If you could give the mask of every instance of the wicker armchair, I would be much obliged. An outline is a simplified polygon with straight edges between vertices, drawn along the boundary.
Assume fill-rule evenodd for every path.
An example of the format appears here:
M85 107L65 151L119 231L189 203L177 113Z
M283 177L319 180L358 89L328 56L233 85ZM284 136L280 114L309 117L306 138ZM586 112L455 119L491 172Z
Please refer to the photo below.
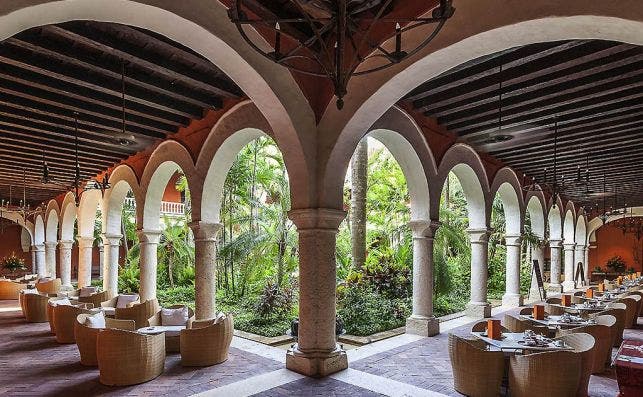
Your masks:
M166 340L166 352L180 352L180 335L169 335L166 332L165 336ZM148 319L148 326L158 326L163 325L162 322L161 309ZM194 312L191 308L187 307L188 313L188 320L185 325L187 329L191 328L192 323L195 319L194 316ZM174 305L167 308L172 309L182 308L186 307L185 305Z
M80 364L87 366L98 366L96 348L97 337L100 330L99 328L91 328L85 325L87 314L79 314L74 325L74 333L77 345L80 355ZM118 320L109 318L105 318L106 328L115 329L119 329L131 331L135 331L135 324L133 320Z
M165 360L165 339L163 334L146 335L130 331L115 329L101 329L97 335L96 348L97 361L100 374L99 380L102 384L123 386L142 383L154 379L163 372Z
M551 397L567 397L576 395L580 379L582 358L578 353L567 351L550 352L511 356L509 360L509 390L512 397L532 397L536 394Z
M453 334L449 334L449 354L453 372L455 390L466 395L476 397L496 396L500 395L500 391L504 370L504 354L499 351L490 351L486 350L482 341L464 339Z
M604 372L606 369L606 363L611 360L612 346L612 339L611 330L608 325L597 324L595 325L589 325L568 329L563 329L558 331L557 336L561 337L566 335L584 333L591 335L594 339L594 351L591 369L591 374L598 374ZM614 323L616 322L612 315L612 318Z
M227 360L230 345L232 340L234 329L234 322L232 314L227 314L224 318L218 321L207 320L195 321L192 323L192 327L181 331L180 340L181 364L184 366L209 366L221 363Z
M38 282L34 285L38 291L43 294L57 294L60 290L62 285L60 277L52 280L44 282Z
M549 329L545 326L540 326L532 324L530 321L519 318L514 315L510 314L505 314L503 321L502 319L503 324L510 332L521 333L527 330L531 330L538 334L546 336L550 335L549 334Z
M555 306L561 304L561 299L559 298L548 298L546 301L546 305L545 310L552 315L561 315L565 312L564 308L560 306Z
M27 284L20 283L9 280L0 280L0 300L12 300L19 299L20 291L27 288Z
M635 297L630 296L626 297L618 300L618 302L625 304L626 308L625 315L625 323L624 327L628 329L633 328L636 324L638 320L638 302Z
M56 301L62 300L68 298L50 298L48 303L47 306L47 318L50 326L50 330L51 334L55 335L56 334L55 330L54 315L53 310L56 305Z
M61 344L68 344L75 343L74 324L78 315L90 313L88 309L79 306L69 305L58 305L53 308L53 320L55 328L56 341Z
M622 343L626 317L625 304L619 303L613 303L609 309L602 311L597 313L596 316L606 315L610 315L616 317L616 321L613 338L613 347L619 347L621 343Z
M480 321L476 323L472 326L471 332L484 332L487 330L487 326L488 324L486 320L482 321ZM502 326L501 327L501 332L511 332L506 327Z
M48 321L47 314L47 308L49 297L45 295L33 293L24 294L22 300L23 298L24 313L27 322L32 322L36 323Z
M565 344L573 348L575 353L579 354L581 358L580 375L578 387L576 393L576 397L587 397L588 393L588 386L594 363L595 349L595 338L591 335L587 333L571 333L555 339L556 340L563 340Z
M634 298L636 299L638 304L637 317L641 317L643 313L642 314L643 300L643 292L639 291L635 291L627 294L628 297L640 297L640 299ZM637 321L639 320L634 320Z
M526 308L522 308L519 312L520 315L532 315L533 311L533 307L524 307Z
M134 320L136 324L136 329L142 328L148 326L148 320L156 313L160 310L157 299L150 299L152 300L147 300L139 304L135 304L130 307L124 308L115 308L115 319Z
M85 297L80 297L79 295L78 301L81 303L89 303L93 305L93 307L101 307L102 303L109 300L110 296L109 291L101 291L103 292L99 292L89 295L91 296Z

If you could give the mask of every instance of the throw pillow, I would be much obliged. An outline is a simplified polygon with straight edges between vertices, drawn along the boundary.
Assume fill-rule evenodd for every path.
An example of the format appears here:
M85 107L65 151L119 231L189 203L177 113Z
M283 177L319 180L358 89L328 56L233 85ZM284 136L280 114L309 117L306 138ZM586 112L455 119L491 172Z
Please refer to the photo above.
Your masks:
M89 287L85 287L81 288L79 295L81 297L88 297L95 293L96 293L96 287L91 286Z
M71 305L71 303L69 299L67 298L61 298L63 299L51 300L50 301L51 306L66 305Z
M126 308L129 303L135 302L139 298L137 294L122 294L118 296L116 308Z
M92 315L88 315L85 320L85 325L90 328L105 328L106 326L105 318L103 312L99 312L99 313Z
M186 326L189 316L188 307L182 307L180 308L169 309L163 308L161 310L161 325L166 326Z

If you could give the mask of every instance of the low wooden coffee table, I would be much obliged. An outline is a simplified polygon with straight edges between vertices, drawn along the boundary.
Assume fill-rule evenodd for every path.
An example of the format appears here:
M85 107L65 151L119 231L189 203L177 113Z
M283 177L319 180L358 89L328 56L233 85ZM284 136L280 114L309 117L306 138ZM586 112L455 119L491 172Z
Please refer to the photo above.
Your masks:
M186 326L152 326L140 328L136 331L143 334L153 335L157 334L164 333L165 335L166 352L180 352L180 334L181 330L186 329Z

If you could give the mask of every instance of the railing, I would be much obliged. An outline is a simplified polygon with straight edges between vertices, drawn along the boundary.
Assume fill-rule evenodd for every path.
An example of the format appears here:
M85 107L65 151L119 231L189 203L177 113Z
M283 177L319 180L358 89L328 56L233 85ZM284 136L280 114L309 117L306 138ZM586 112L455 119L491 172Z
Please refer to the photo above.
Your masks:
M174 216L183 216L185 213L185 206L183 203L162 201L160 211L161 215ZM136 207L136 202L134 198L126 197L125 202L126 208L131 208L133 211Z

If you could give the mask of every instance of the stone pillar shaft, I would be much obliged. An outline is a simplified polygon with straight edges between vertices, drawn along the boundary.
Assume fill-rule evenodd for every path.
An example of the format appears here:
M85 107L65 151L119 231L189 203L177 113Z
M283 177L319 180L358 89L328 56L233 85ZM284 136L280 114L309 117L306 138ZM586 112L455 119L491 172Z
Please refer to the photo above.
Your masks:
M440 223L436 221L417 220L409 222L409 226L413 233L413 303L411 316L406 320L406 333L416 334L424 336L432 336L439 333L439 321L434 317L433 310L433 293L434 287L433 264L433 240Z
M103 289L109 292L111 296L116 296L118 293L118 272L119 266L120 244L123 235L116 235L105 234L103 236L104 247L103 272Z
M574 280L575 260L574 252L575 250L575 243L563 243L564 251L564 268L565 280L563 283L563 287L564 291L574 290L575 286Z
M157 249L161 232L158 230L137 230L138 234L141 254L140 255L140 289L139 294L141 302L147 300L156 298L157 282L157 268L158 264L157 257Z
M553 292L562 292L562 287L560 279L561 271L561 240L550 240L550 256L551 260L550 265L550 281L549 290Z
M466 315L473 317L482 318L491 316L491 308L487 298L488 257L488 240L490 232L486 229L467 229L469 235L471 244L471 297L466 309Z
M339 225L346 215L345 211L319 208L294 210L289 212L289 216L297 227L299 235L299 263L300 277L298 342L287 354L286 365L288 369L310 376L321 377L349 367L346 354L336 343L335 325L336 317L336 260L335 256L336 240Z
M218 232L222 229L223 224L219 223L210 223L199 221L190 223L190 226L193 231L195 247L195 316L197 320L212 318L216 317L216 264L217 254L216 245Z
M39 278L46 277L47 275L46 269L45 254L45 248L44 244L39 244L32 246L35 253L35 258L36 270Z
M71 281L71 271L72 253L73 241L59 241L60 267L60 273L62 286L70 288L72 286Z
M78 288L86 287L91 285L92 261L93 246L94 238L92 237L77 237L78 245Z
M532 257L532 261L530 264L530 269L534 268L533 267L533 261L536 260L538 261L539 270L541 275L541 278L544 282L544 246L532 245L531 248ZM536 276L532 270L530 270L531 277L530 292L530 300L540 299L540 296L537 283Z
M57 241L45 241L45 253L46 273L48 277L56 278L56 250L58 243Z
M515 307L523 305L523 298L520 292L520 272L522 236L518 235L505 235L506 247L506 292L502 299L503 305Z
M37 274L36 257L35 245L34 247L33 244L30 248L31 254L32 272L32 274Z

